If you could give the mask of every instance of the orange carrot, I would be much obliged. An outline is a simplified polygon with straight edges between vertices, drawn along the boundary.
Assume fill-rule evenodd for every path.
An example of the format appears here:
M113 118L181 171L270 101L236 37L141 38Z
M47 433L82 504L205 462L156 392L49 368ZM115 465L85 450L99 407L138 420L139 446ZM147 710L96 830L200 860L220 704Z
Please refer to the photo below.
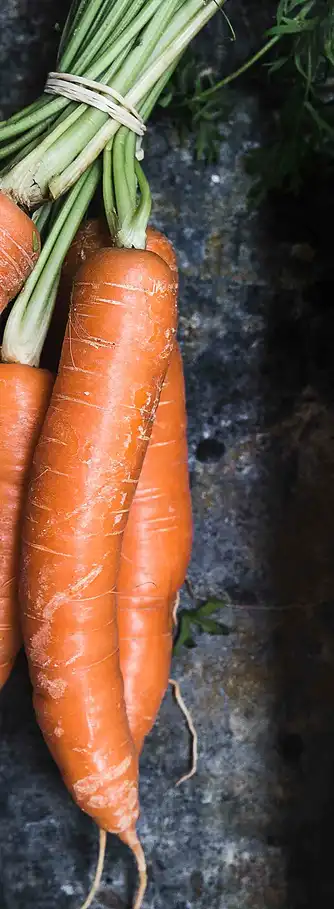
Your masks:
M8 196L0 192L0 313L4 310L8 303L17 295L33 268L38 258L40 251L40 239L38 231L34 223Z
M178 591L184 581L190 556L192 537L191 502L188 472L185 399L182 361L179 349L176 344L162 390L153 429L123 539L121 564L117 586L117 616L119 632L120 662L124 683L124 696L131 732L137 751L141 751L144 739L153 725L168 684L172 649L173 611Z
M170 269L157 255L146 251L109 249L98 251L82 266L76 278L60 366L42 433L35 452L24 525L21 582L22 624L33 687L36 715L47 743L76 802L105 830L115 833L134 850L139 864L143 861L135 826L138 815L138 763L127 720L119 662L115 591L123 533L146 450L161 389L174 343L176 320L175 290Z
M178 589L183 583L190 556L192 537L191 502L187 463L186 418L184 380L180 351L176 345L162 390L155 421L123 541L121 566L118 582L118 616L121 666L124 682L125 701L131 731L137 750L141 751L144 739L153 725L168 683L172 646L173 611ZM167 237L154 228L148 227L146 249L156 253L168 264L175 278L177 292L178 275L175 251ZM169 471L169 458L173 459L173 476Z
M87 219L80 227L71 245L63 264L56 302L42 354L41 365L54 372L58 370L61 348L65 333L69 311L73 283L79 268L96 250L114 245L114 241L110 233L106 220L102 217L93 219ZM153 227L148 227L146 248L160 256L169 266L177 280L177 266L175 253L172 245L165 236Z
M123 544L118 603L121 666L125 689L125 700L131 730L137 749L141 750L143 740L152 727L167 686L172 646L172 609L178 589L183 583L191 549L191 504L188 479L184 385L181 356L177 348L165 380L150 443L145 459ZM64 264L57 304L65 322L69 310L71 287L80 261L85 260L102 244L108 229L102 219L85 222L77 233ZM146 249L154 252L167 262L177 280L177 267L175 251L167 238L155 228L148 227ZM163 587L161 595L156 594L157 601L153 616L146 603L151 595L142 591L142 597L134 594L139 574L145 570L141 560L146 537L150 545L145 553L146 572L150 572L157 589ZM178 560L170 550L171 562L161 548L161 534L152 535L153 519L168 521L170 509L174 510L175 524L167 535L171 550L176 539ZM176 463L181 451L181 460L175 464L175 474L171 479L166 475L163 483L161 458L154 459L154 446L162 443L172 449ZM159 491L150 505L150 521L148 515L147 489L153 482ZM62 339L57 330L53 334L51 327L50 338L55 353ZM142 634L140 638L135 635L139 617ZM160 632L152 636L152 618ZM126 569L125 559L131 562Z
M0 369L0 427L1 449L0 474L1 520L0 555L0 688L5 684L21 645L17 585L18 581L19 543L21 517L29 470L37 437L43 421L51 391L53 379L49 372L17 364L1 364Z

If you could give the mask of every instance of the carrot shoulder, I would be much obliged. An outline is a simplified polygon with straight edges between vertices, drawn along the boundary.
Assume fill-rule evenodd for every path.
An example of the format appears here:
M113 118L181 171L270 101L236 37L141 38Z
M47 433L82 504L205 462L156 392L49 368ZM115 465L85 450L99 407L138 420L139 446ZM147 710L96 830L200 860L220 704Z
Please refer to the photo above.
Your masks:
M0 192L0 313L4 310L8 303L17 295L33 268L38 258L40 251L40 239L38 231L32 220L5 194Z
M0 547L0 688L5 684L21 644L21 635L19 621L18 590L19 543L23 505L34 448L44 418L52 388L53 377L46 370L38 370L18 364L0 364L0 428L1 448L0 471L1 524Z
M174 349L162 391L152 432L123 540L121 564L117 587L118 619L121 669L124 681L124 695L131 732L137 751L141 751L144 739L153 725L168 683L172 650L173 610L178 590L184 582L191 551L192 535L191 501L189 483L186 431L186 416L184 382L181 355L177 344Z
M75 283L68 326L64 342L60 366L44 426L35 454L24 525L21 582L22 622L38 721L47 743L75 800L103 829L116 833L135 850L135 825L138 814L137 759L128 727L119 662L115 591L123 533L148 442L162 384L174 344L176 321L175 293L170 268L155 255L145 251L108 249L97 252L81 267Z

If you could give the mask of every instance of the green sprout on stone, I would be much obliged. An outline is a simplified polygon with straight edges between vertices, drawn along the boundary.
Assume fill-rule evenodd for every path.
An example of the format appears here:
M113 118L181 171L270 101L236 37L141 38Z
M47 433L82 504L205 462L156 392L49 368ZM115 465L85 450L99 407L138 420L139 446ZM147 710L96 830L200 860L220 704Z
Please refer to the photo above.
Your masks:
M215 636L228 636L231 632L231 628L227 625L218 621L212 617L218 611L230 604L228 598L222 599L211 597L204 600L196 600L191 583L187 579L186 586L189 596L195 605L190 609L180 609L177 614L178 620L178 629L176 639L174 645L174 655L178 655L184 646L190 649L196 647L192 629L196 629L201 633L205 633Z

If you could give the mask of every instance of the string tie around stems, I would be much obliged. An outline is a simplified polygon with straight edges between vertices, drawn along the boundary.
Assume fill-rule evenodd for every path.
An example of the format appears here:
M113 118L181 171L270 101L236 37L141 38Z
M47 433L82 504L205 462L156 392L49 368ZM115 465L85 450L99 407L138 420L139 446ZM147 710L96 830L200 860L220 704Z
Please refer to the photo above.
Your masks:
M68 99L94 107L108 114L110 118L127 127L137 135L142 137L146 130L145 123L136 109L116 90L104 84L81 76L59 72L49 72L44 91L49 94L60 95Z

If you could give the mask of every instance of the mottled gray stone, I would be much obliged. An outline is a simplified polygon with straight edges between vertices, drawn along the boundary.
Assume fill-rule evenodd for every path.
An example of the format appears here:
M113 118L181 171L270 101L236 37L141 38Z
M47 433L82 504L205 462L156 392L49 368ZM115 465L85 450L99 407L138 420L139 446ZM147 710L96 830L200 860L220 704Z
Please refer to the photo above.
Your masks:
M326 191L311 186L298 204L281 199L261 213L248 210L244 154L261 139L261 98L255 86L252 93L240 89L228 124L223 125L220 161L213 167L194 163L191 144L181 149L165 119L149 130L145 162L154 197L153 219L174 241L180 262L180 337L186 370L190 462L195 524L193 556L189 574L198 597L230 595L222 617L232 630L228 638L197 637L197 648L175 659L173 669L195 718L199 737L198 776L178 789L174 785L187 766L189 741L182 716L168 693L141 760L141 835L149 866L149 887L144 909L307 909L333 906L332 858L334 726L333 516L334 438L332 346L333 333L332 286L332 249L320 224ZM82 903L95 862L97 835L92 823L72 804L34 722L25 662L22 657L0 700L0 909L73 909ZM7 113L31 97L42 81L55 43L53 2L3 0L0 13L1 108ZM97 909L128 907L135 882L134 870L125 848L110 843ZM238 4L240 44L233 48L218 44L215 54L220 61L227 50L236 60L249 39L255 45L254 4ZM184 591L182 605L191 605Z

